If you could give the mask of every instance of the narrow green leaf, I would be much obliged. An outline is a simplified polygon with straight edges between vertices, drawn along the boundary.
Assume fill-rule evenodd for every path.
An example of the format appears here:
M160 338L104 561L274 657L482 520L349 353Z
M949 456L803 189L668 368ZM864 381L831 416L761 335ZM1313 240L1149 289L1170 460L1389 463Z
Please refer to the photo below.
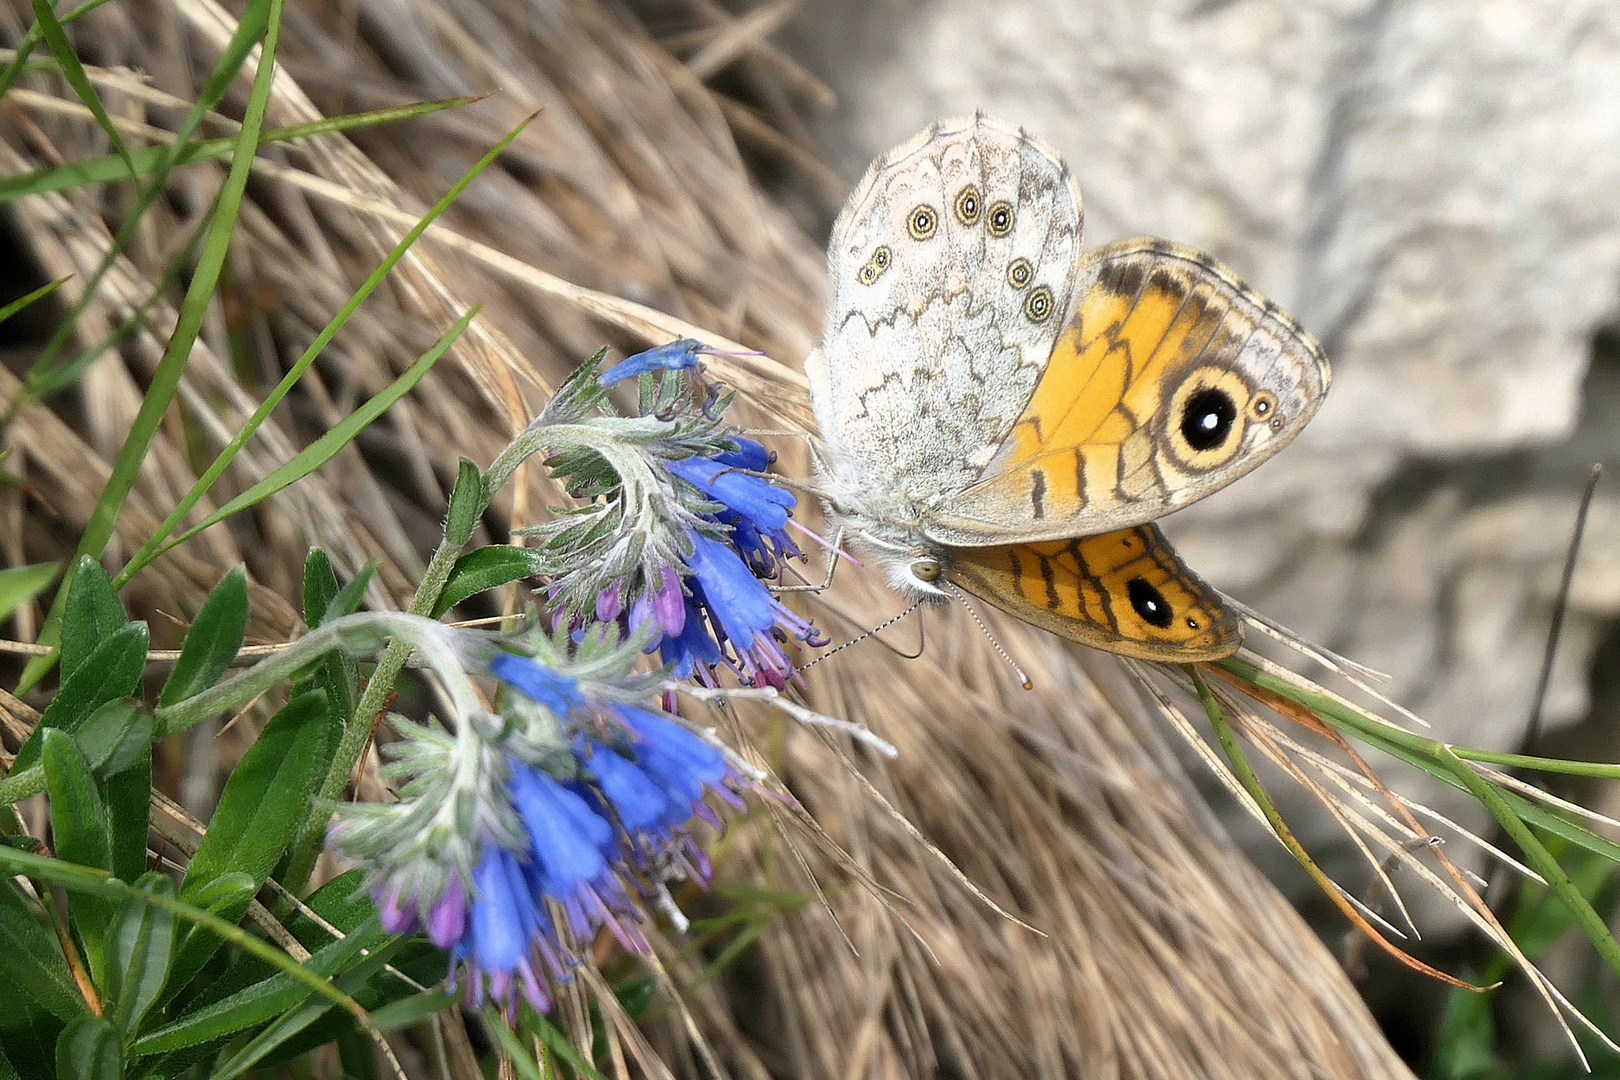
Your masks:
M370 581L380 565L378 561L372 560L365 565L355 577L332 597L319 620L320 625L353 613L359 610Z
M475 307L463 315L411 368L313 443L297 453L286 463L192 527L161 547L153 556L160 555L217 523L260 502L313 472L349 444L356 435L417 384L465 330L480 309Z
M216 200L214 211L175 326L150 381L134 421L79 542L78 555L99 556L104 549L163 418L171 404L185 366L213 299L243 197L272 84L282 0L268 0L270 10L260 58L237 139L238 150ZM61 607L53 605L39 636L41 644L55 644L60 633ZM50 661L37 659L26 666L20 686L31 687L49 670ZM263 5L256 1L243 16L244 22ZM87 286L86 296L93 294L100 280L99 276ZM51 362L43 354L36 370ZM101 267L111 266L105 258Z
M492 544L467 553L458 559L433 610L433 617L437 618L468 597L544 571L545 554L539 549L497 544Z
M242 645L249 610L245 570L239 566L225 575L212 591L186 635L180 656L160 695L159 706L173 705L213 686L228 668Z
M90 767L71 735L59 729L44 729L42 758L50 802L53 840L58 857L76 864L111 871L111 858L106 813Z
M92 184L126 180L129 175L124 161L114 154L60 165L44 167L0 179L0 204L47 192L77 189ZM343 115L264 131L258 145L305 139L322 134L364 129L458 107L477 101L478 97L460 97ZM226 157L236 149L237 137L230 136L186 143L173 157L173 168ZM166 153L172 153L175 142L162 146L135 148L130 159L138 175L156 173Z
M0 323L4 322L19 312L41 299L51 294L72 276L68 275L50 282L15 300L0 308Z
M77 561L68 592L61 634L61 667L63 680L72 676L83 661L111 634L128 623L129 619L109 578L98 562L88 556L81 556Z
M4 95L10 88L28 60L33 50L42 40L42 30L37 22L30 27L17 47L13 58L0 73L0 96ZM61 24L69 23L109 1L107 0L88 0L58 19Z
M24 603L41 593L54 581L61 567L60 562L49 562L0 570L0 620L8 618Z
M116 1031L107 1020L90 1015L82 1015L69 1022L59 1038L57 1045L57 1080L120 1080L122 1069L121 1049Z
M195 1010L190 1010L172 1022L157 1028L137 1040L132 1046L132 1053L144 1056L166 1053L226 1037L275 1017L310 997L309 987L293 980L283 973L278 973ZM374 934L358 934L332 942L313 953L303 966L306 972L324 977L345 969L365 949L380 945L382 939Z
M303 597L303 613L305 624L313 629L320 624L332 599L337 593L340 587L329 557L324 551L318 548L313 548L307 553L304 570Z
M60 67L63 75L81 101L91 112L111 142L127 170L126 175L133 178L136 174L126 145L92 85L48 0L32 0L32 7L45 43Z
M105 995L112 1005L108 1018L125 1038L133 1034L163 988L176 937L175 917L171 910L154 906L143 899L129 898L121 903L113 918L108 938L108 976ZM165 874L152 871L135 883L137 888L172 899L176 896L173 881Z
M464 457L459 462L457 479L450 497L444 533L445 541L459 548L469 541L477 525L482 508L486 505L480 471L474 463Z
M301 694L280 710L236 766L225 785L207 831L187 870L182 894L188 899L204 884L221 875L236 871L245 872L261 886L281 855L321 773L319 753L324 741L322 726L333 721L324 693Z
M67 863L113 871L107 812L88 764L70 735L55 728L43 730L42 759L50 802L52 832L58 857ZM105 972L105 935L114 904L94 894L69 894L69 907L72 923L82 939L83 951L93 977L100 982Z
M263 1060L280 1046L317 1021L332 1008L332 1003L309 997L295 1008L284 1013L216 1069L213 1075L214 1080L232 1080ZM355 965L333 980L334 986L351 996L367 983L385 964L400 942L396 939L361 958Z
M0 881L0 982L11 991L19 992L60 1019L70 1020L86 1011L87 1006L70 973L56 937L44 924L39 913L9 880Z
M458 1004L458 996L448 995L439 990L431 990L406 997L371 1011L370 1015L374 1027L384 1031L413 1024Z
M127 698L101 705L72 735L93 772L102 777L115 775L134 765L143 751L149 747L153 728L152 715Z
M39 762L41 733L47 729L60 729L72 734L104 704L130 695L136 691L146 660L148 636L145 623L130 623L114 631L66 679L43 713L37 729L19 750L11 772L14 776Z
M0 845L0 869L11 875L22 875L60 885L71 892L93 893L114 898L141 897L151 904L169 909L179 917L215 935L307 986L316 994L342 1007L359 1021L364 1021L364 1010L349 996L317 976L308 972L283 952L256 936L206 910L185 901L139 891L124 882L107 877L106 873Z
M123 881L135 881L145 871L152 796L152 746L149 735L144 746L134 745L134 760L117 771L98 777L98 785L110 819L110 840L113 874Z

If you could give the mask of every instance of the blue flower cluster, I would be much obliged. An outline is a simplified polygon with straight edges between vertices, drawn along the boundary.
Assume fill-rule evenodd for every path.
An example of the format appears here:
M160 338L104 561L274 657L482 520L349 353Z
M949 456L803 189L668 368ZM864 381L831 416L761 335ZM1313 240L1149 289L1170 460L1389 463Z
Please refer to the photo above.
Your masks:
M627 605L631 632L651 623L659 632L647 651L657 647L680 679L695 677L713 686L715 667L728 666L744 684L784 688L795 669L785 647L793 639L818 647L827 643L812 625L776 599L761 580L777 576L784 560L802 554L788 533L795 496L762 476L771 461L767 449L755 440L733 435L726 438L734 447L658 461L666 472L694 491L706 506L693 515L698 523L684 526L684 547L690 550L683 565L662 565L645 574L649 586ZM697 341L682 340L632 356L600 373L602 385L653 371L693 368L704 349ZM598 593L598 618L610 618L626 608L621 582L615 581Z
M694 817L719 824L704 798L714 794L736 805L747 782L730 767L720 750L665 714L633 704L593 699L586 685L531 658L500 651L487 666L506 688L553 713L571 750L568 776L511 756L503 795L515 821L503 832L492 831L481 839L468 891L452 882L423 919L431 939L467 969L470 999L512 1005L518 993L540 1011L550 1006L549 981L568 979L580 945L606 927L628 951L648 951L639 927L644 890L671 877L708 882L710 862L686 829ZM395 933L416 925L417 911L379 894L386 928Z

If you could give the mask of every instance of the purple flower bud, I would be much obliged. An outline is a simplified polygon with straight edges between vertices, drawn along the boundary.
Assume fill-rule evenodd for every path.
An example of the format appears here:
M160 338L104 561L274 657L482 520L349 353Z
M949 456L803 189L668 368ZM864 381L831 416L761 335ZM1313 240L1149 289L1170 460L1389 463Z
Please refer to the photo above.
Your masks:
M679 339L668 344L643 351L607 368L599 373L598 380L604 387L624 379L657 370L689 369L697 364L699 353L705 349L702 343L692 339Z

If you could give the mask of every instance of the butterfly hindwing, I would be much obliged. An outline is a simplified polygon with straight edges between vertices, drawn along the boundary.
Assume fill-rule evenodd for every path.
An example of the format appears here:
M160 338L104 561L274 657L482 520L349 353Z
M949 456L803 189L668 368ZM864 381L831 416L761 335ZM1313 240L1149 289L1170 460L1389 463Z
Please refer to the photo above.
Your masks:
M947 544L1049 539L1110 530L1150 521L1215 491L1257 466L1292 439L1316 411L1326 393L1330 369L1318 343L1288 315L1252 291L1206 254L1160 240L1134 240L1108 246L1088 255L1081 266L1078 303L1021 415L974 483L945 501L929 535Z
M1187 569L1155 525L1150 524L1090 537L1031 543L948 549L944 567L946 578L1022 620L1082 644L1141 659L1184 662L1218 659L1235 653L1241 644L1240 622L1215 591Z

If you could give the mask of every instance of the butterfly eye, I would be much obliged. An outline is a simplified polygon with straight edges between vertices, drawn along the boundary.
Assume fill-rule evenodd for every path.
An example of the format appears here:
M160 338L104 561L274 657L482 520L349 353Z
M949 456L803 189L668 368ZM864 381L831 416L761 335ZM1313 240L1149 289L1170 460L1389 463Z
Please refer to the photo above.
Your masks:
M992 237L1004 237L1012 231L1015 219L1014 211L1012 205L1005 201L999 201L989 207L987 214L987 230Z
M937 230L938 222L938 215L934 209L926 205L922 205L915 208L908 217L907 222L908 231L913 239L923 241L931 238Z
M1136 577L1127 582L1127 595L1133 609L1149 625L1162 629L1168 628L1173 620L1173 613L1170 605L1161 592L1143 578Z
M914 578L923 582L933 582L940 577L942 570L941 565L938 560L929 558L916 560L910 565L910 571Z
M970 226L976 224L980 217L982 208L980 195L976 187L969 184L958 193L955 203L955 209L956 215L961 223Z
M1052 315L1053 305L1053 296L1051 290L1047 286L1043 285L1030 293L1024 305L1024 313L1030 321L1038 324L1043 322Z

